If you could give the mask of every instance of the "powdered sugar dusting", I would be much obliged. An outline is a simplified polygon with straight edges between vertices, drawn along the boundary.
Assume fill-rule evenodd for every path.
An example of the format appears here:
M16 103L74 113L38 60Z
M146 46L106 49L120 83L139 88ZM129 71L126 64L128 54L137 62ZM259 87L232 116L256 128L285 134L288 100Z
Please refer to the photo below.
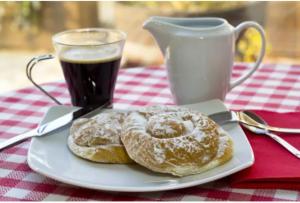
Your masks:
M86 119L82 119L76 120L73 124L71 128L71 134L74 138L75 143L81 146L93 146L111 144L121 144L120 136L122 129L122 123L124 119L125 114L118 112L112 112L108 113L103 113L96 116L92 118Z
M183 122L183 123L185 127L187 133L189 133L193 131L194 127L194 125L192 121L188 120L184 121Z
M157 145L159 144L154 144L153 147L153 151L155 155L155 159L157 160L159 164L163 163L165 160L165 150L159 146Z
M229 137L225 135L226 136L220 136L219 141L219 145L217 154L217 158L219 158L223 156L225 152L226 148L228 148L228 145Z
M192 134L193 134L195 138L198 142L202 142L203 138L207 137L206 136L206 134L201 131L197 128L195 128Z

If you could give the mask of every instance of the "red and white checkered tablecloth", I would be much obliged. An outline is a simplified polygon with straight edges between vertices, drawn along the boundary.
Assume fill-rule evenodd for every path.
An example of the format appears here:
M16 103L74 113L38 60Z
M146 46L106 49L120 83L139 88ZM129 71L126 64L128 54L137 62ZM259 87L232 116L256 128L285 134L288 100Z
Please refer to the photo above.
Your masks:
M0 152L0 200L115 200L296 200L300 201L300 191L285 190L239 189L229 188L225 180L221 180L195 187L171 191L148 193L110 193L85 189L69 185L63 184L33 172L26 163L26 157L29 141L23 143ZM254 75L241 85L237 87L227 95L226 104L230 109L262 109L276 111L300 111L300 65L265 64ZM173 104L167 81L165 68L135 68L120 71L116 87L114 103L115 108L123 109L154 104ZM35 127L49 107L55 104L35 88L33 87L6 93L0 97L0 142ZM64 103L69 105L69 97L64 82L55 82L43 86ZM234 78L249 68L246 64L240 64L234 67Z

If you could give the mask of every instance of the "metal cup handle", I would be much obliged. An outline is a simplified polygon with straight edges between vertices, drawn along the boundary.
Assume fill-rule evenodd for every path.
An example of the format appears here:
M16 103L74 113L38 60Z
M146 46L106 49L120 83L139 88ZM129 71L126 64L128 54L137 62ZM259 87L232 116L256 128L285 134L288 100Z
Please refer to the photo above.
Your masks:
M41 55L33 58L27 63L26 68L26 73L27 77L32 83L35 87L36 87L51 99L52 99L56 104L61 105L63 104L60 102L54 97L50 94L44 89L33 80L32 75L32 71L36 64L37 64L41 61L52 59L54 58L54 56L50 54L45 54L47 55Z

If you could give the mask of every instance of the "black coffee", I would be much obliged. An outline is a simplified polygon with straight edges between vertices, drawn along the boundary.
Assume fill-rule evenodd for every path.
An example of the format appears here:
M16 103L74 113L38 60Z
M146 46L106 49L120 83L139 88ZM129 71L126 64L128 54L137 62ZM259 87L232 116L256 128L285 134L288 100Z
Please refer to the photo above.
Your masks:
M105 59L81 60L76 61L61 58L61 64L71 97L72 103L75 106L94 108L108 102L112 103L114 89L120 63L120 58Z

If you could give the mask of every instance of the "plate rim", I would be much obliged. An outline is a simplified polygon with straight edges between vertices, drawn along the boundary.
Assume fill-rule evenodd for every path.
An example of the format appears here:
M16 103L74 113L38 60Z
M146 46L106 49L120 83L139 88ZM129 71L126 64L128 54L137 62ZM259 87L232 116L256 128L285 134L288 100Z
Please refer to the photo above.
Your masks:
M196 186L197 186L217 180L228 176L234 173L242 170L249 167L250 166L254 163L254 159L252 159L252 160L240 166L217 175L210 178L197 180L185 183L181 183L177 185L170 185L162 186L156 187L158 186L147 186L146 188L138 187L124 187L106 186L96 185L88 183L73 182L69 179L60 177L47 174L35 167L31 165L29 161L28 162L30 168L36 172L59 182L68 184L74 186L78 186L83 188L99 190L103 191L118 192L153 192L164 191L180 189ZM209 180L204 182L201 180L206 180L209 179ZM173 177L176 178L178 177Z
M176 184L176 185L155 186L139 187L135 186L131 187L109 186L97 185L85 182L82 183L77 180L72 179L63 177L56 174L49 173L45 172L38 167L34 165L34 161L31 160L30 152L32 149L32 144L34 143L33 139L38 139L37 137L33 137L28 148L27 161L28 164L31 169L36 172L59 182L65 183L74 186L78 186L83 188L92 189L103 191L118 192L154 192L172 190L180 189L190 187L196 186L211 182L228 176L242 170L247 168L254 164L255 159L252 147L249 142L249 141L245 136L245 140L250 148L250 157L251 159L244 163L226 171L204 179L197 179L189 182ZM75 107L63 106L51 106L48 110L42 117L41 121L43 121L46 117L51 108L55 108L59 107L64 108L73 108ZM222 104L228 111L228 109L221 100L211 100L205 102L210 102L215 101ZM176 178L180 179L180 177L173 177Z

